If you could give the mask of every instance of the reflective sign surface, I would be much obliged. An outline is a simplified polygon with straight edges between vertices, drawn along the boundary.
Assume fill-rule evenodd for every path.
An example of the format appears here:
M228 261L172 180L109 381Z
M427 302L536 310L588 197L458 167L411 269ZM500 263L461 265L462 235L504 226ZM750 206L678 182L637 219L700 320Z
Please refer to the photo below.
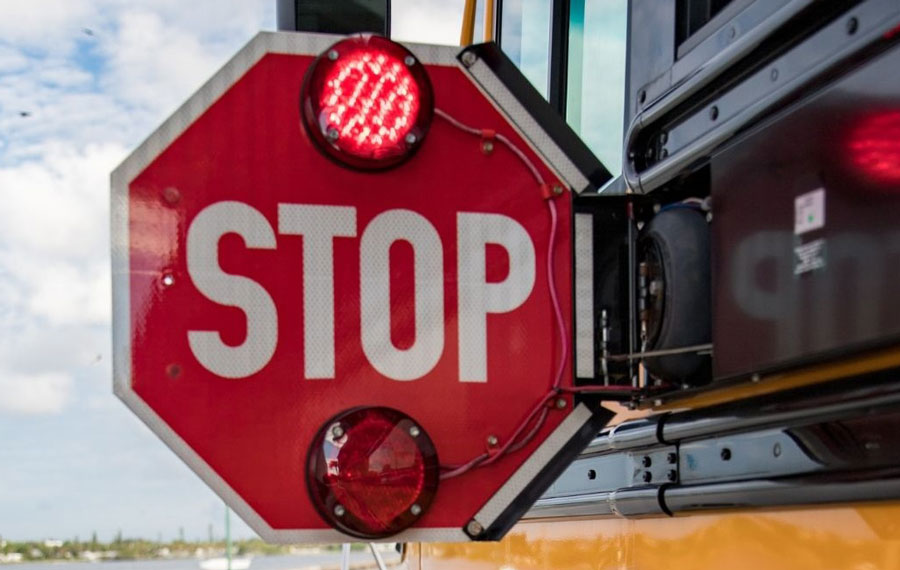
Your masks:
M304 476L308 448L326 420L355 406L387 406L414 417L432 438L445 473L504 445L551 388L559 371L565 387L572 373L558 332L548 276L552 276L566 337L571 326L570 203L567 192L552 198L557 214L553 267L548 271L552 220L545 190L558 180L452 58L428 67L438 109L459 122L506 136L522 157L500 143L487 150L483 138L435 116L427 139L412 159L387 172L357 172L330 161L315 149L302 128L298 100L304 75L323 41L316 39L306 55L268 52L242 74L240 58L255 56L267 41L295 42L296 35L260 35L210 83L234 82L219 96L211 96L209 84L114 174L114 279L116 310L116 389L126 402L266 539L282 541L341 540L310 504ZM515 452L457 477L442 480L430 509L422 514L417 528L443 529L442 539L466 539L460 530L572 410L571 399L565 395L525 426L536 435Z

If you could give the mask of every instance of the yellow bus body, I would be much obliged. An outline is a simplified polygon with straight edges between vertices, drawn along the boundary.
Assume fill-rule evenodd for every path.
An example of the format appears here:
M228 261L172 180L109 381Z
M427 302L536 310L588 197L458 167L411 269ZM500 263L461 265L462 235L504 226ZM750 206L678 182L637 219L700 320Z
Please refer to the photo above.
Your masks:
M406 558L410 570L527 570L548 569L571 570L662 570L884 570L900 568L900 503L877 504L770 511L750 511L645 519L562 519L525 521L515 526L502 541L443 544L409 544Z

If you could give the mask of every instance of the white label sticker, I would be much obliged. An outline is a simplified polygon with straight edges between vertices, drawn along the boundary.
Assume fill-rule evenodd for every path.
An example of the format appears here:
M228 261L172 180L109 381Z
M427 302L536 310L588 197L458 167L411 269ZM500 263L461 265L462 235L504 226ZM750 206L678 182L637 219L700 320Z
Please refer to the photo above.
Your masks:
M794 248L795 258L794 275L800 275L812 271L824 268L826 264L825 257L825 239L818 239L806 244L803 244Z
M824 227L825 221L825 192L824 188L820 188L813 191L806 193L795 198L795 234L798 235Z

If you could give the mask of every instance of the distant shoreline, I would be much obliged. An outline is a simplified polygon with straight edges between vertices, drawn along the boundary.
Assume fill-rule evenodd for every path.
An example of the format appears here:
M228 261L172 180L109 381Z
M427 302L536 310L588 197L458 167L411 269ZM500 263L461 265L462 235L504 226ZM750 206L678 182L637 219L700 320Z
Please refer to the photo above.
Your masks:
M152 541L144 539L127 539L118 537L111 542L103 543L95 539L90 541L48 539L37 541L20 541L0 540L0 566L36 562L54 562L91 563L123 561L192 560L225 556L225 542L216 540L210 541L186 541L178 540L167 542ZM339 551L339 545L314 545L301 547L267 544L258 538L232 541L232 552L235 557L250 556L257 557L279 555L317 555ZM353 550L361 550L365 545L354 545Z

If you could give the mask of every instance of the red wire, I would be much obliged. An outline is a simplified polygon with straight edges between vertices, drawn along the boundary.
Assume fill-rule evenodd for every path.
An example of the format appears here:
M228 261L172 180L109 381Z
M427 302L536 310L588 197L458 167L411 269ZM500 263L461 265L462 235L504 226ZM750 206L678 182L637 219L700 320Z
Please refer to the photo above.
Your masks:
M559 364L550 390L527 415L502 446L495 450L480 455L460 465L446 465L441 468L445 470L440 479L447 479L461 475L475 468L489 465L497 461L500 457L523 448L533 439L545 422L548 412L547 404L559 394L568 354L568 339L565 333L565 325L554 276L554 253L558 222L558 215L554 200L546 199L551 220L550 230L548 238L547 272L548 286L557 329L559 334L561 349ZM528 168L540 188L544 186L544 179L535 164L507 137L498 133L493 136L507 147ZM481 137L485 131L464 124L440 109L435 109L435 114L462 131ZM522 433L531 423L537 417L532 428L520 439Z
M508 449L507 453L512 453L524 447L537 433L542 426L545 420L549 410L549 408L545 406L540 413L538 420L535 422L534 426L524 438L518 443L512 446Z
M620 386L611 385L606 386L589 386L567 387L563 387L559 389L562 392L581 394L612 392L632 392L632 386L618 385Z

